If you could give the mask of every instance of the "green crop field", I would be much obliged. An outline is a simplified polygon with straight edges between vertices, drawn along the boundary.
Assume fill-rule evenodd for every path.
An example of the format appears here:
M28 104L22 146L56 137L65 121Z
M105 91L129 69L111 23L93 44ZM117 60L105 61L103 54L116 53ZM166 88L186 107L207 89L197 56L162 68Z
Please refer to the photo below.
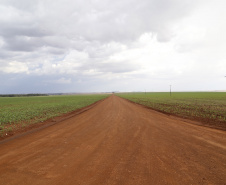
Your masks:
M76 95L54 96L20 97L0 97L0 136L7 132L23 127L25 127L28 125L43 121L56 116L73 111L80 108L87 106L97 101L105 98L110 95L104 94L95 94L93 95Z
M170 97L170 93L162 92L158 93L126 93L116 94L119 96L140 104L142 104L156 110L166 113L179 116L180 117L187 118L200 121L209 126L226 130L226 92L174 92Z

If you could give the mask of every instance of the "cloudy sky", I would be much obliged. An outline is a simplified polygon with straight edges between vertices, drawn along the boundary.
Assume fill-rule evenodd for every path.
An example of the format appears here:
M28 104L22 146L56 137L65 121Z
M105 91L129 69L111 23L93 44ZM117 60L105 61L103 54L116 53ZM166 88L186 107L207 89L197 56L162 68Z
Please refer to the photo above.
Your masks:
M168 91L171 84L174 91L185 91L226 90L226 0L220 0L101 0L4 0L0 0L0 94L9 93L41 93L64 92L95 92L118 91Z

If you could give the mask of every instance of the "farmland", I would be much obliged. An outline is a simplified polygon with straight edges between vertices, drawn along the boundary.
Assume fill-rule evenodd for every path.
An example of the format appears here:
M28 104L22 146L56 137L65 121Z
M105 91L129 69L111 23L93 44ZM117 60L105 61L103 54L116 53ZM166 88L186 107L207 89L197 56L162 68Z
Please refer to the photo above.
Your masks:
M116 94L119 96L127 99L136 103L144 105L158 111L169 114L178 116L183 118L187 118L200 121L206 125L212 127L221 129L226 130L226 92L174 92L170 97L170 93L162 92L160 93L126 93Z
M76 110L89 105L99 100L106 98L109 95L103 94L98 94L94 95L77 95L53 96L31 97L0 97L0 136L7 132L32 124L43 121L56 116Z
M131 102L117 96L113 95L80 114L76 114L70 118L64 119L52 125L23 134L0 141L0 174L1 184L46 185L52 184L60 185L64 184L71 185L77 184L84 185L137 185L196 184L210 184L225 185L226 179L225 170L226 172L226 132L186 123L191 121L168 116Z

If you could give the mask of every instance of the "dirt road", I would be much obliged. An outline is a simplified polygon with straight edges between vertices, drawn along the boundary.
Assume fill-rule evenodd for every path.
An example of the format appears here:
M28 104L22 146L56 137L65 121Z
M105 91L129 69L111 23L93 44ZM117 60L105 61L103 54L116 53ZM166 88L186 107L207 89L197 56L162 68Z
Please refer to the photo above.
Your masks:
M101 102L91 109L83 113L41 130L0 144L0 184L5 185L36 185L40 184L53 185L146 185L176 184L180 185L193 184L210 184L221 185L226 184L226 132L212 129L191 124L169 116L144 108L113 95L105 100Z

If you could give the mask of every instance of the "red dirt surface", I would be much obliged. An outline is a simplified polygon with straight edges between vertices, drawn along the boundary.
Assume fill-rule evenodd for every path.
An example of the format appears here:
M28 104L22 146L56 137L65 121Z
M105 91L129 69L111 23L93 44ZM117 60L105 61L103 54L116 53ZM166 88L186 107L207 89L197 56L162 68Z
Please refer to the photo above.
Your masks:
M100 102L92 108L82 113L59 122L42 129L18 136L14 139L7 139L0 142L0 184L9 185L38 185L42 184L67 185L132 185L191 184L209 184L222 185L226 183L226 132L200 126L196 125L168 116L129 102L114 95Z

